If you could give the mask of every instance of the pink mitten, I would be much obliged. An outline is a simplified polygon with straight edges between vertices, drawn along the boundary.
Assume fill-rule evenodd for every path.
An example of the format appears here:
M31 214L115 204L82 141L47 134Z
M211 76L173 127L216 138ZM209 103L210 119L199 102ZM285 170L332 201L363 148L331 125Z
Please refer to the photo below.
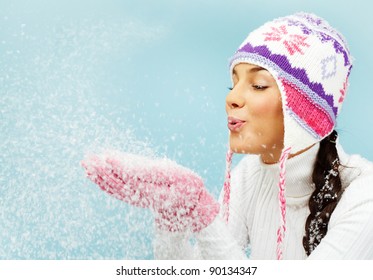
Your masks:
M153 210L155 214L156 223L160 229L172 231L183 231L188 229L197 232L209 225L214 219L219 211L219 205L207 191L204 186L202 179L196 174L187 168L183 167L168 159L154 159L142 156L114 151L110 151L99 155L92 155L88 156L82 161L82 165L85 169L88 177L103 190L114 197L132 205L139 207L149 208Z

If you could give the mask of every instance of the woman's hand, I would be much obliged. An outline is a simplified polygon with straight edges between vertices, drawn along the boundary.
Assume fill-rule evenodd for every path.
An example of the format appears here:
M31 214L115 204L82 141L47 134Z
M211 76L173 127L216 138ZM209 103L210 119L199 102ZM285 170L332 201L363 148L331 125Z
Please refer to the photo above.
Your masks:
M87 176L104 191L114 197L132 205L152 209L155 214L155 219L158 226L161 230L178 231L190 230L196 232L201 230L211 223L219 212L219 205L215 200L207 191L204 186L202 179L192 171L179 165L172 161L164 158L160 159L152 158L115 151L110 151L97 155L89 155L83 160L81 164L85 168Z

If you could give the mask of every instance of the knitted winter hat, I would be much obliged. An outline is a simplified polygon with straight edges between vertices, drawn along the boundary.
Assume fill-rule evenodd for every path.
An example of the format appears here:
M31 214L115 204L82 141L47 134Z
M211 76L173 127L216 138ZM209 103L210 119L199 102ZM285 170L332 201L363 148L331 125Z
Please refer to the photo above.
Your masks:
M292 15L276 19L267 23L250 33L230 60L230 70L232 74L234 66L240 63L250 63L267 69L275 79L281 93L284 119L284 147L280 159L279 201L280 201L281 224L277 234L278 247L277 252L278 259L282 259L282 242L286 228L285 217L286 204L285 199L285 163L290 153L294 154L320 141L332 132L336 124L336 119L344 99L348 84L348 79L352 65L352 61L345 39L323 19L315 15L306 13L297 13ZM229 201L230 175L229 169L232 153L230 150L227 155L227 167L224 202L226 205L225 216L228 220L229 210L228 205Z

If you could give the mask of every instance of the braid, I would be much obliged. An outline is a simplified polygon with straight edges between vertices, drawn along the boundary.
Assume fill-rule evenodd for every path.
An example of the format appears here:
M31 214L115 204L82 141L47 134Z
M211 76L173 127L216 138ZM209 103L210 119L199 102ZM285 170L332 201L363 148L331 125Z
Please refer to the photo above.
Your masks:
M312 179L315 186L315 190L310 197L309 204L310 214L306 221L305 228L306 232L302 242L307 255L310 255L312 251L316 248L327 233L329 220L331 215L340 199L343 192L339 171L340 162L335 143L338 135L335 129L331 134L320 142L320 146L312 176Z

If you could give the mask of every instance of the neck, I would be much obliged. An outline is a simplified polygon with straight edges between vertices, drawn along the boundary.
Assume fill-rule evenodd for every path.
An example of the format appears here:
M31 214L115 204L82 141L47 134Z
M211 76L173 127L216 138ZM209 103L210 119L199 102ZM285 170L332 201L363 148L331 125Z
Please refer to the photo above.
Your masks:
M260 155L262 162L266 164L275 164L279 162L281 156L282 150L278 150L270 153L265 153ZM301 154L305 152L315 145L316 144L314 144L310 146L293 154L290 154L288 158L289 159Z

